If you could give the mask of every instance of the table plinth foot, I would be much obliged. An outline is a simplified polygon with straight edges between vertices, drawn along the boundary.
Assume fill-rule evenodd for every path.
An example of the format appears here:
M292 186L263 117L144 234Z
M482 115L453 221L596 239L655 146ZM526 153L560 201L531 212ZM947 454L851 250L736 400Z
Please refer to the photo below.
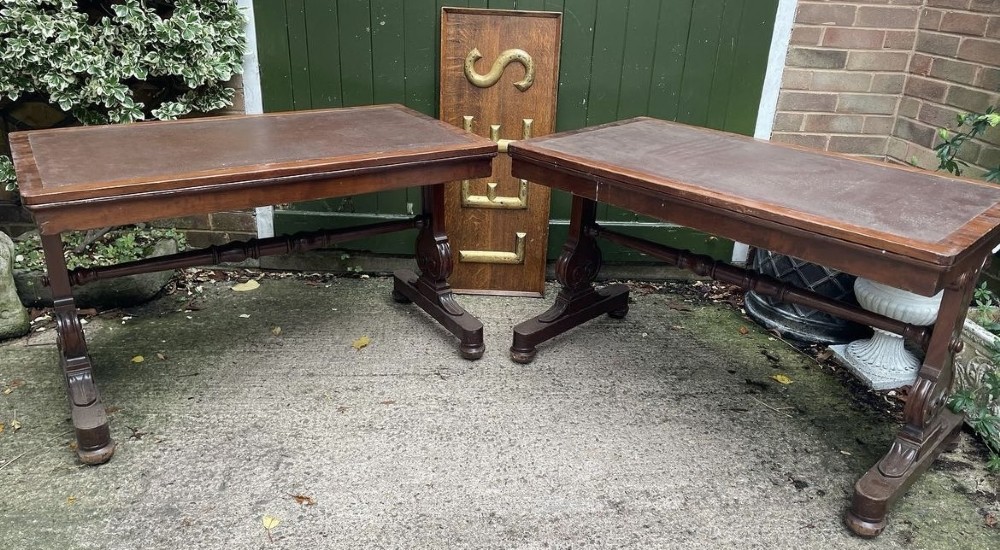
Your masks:
M536 354L536 346L606 312L614 318L623 318L628 312L628 287L624 285L612 285L601 289L588 288L581 292L574 292L564 289L557 297L555 303L547 312L517 324L513 330L513 341L510 351L511 359L516 362L526 364L532 361Z
M518 349L516 343L510 347L510 356L513 361L520 364L528 364L535 358L537 351L533 345L528 349Z
M897 438L889 452L856 483L851 507L844 516L845 524L860 537L871 538L878 536L886 526L886 517L889 509L898 498L903 495L922 473L928 469L938 455L952 444L962 425L962 417L946 410L939 412L938 429L919 447L901 437ZM906 469L900 470L901 463Z
M627 316L629 309L627 305L625 307L620 309L614 310L608 312L609 317L616 319L623 319Z
M77 450L78 457L81 462L88 465L99 465L107 462L112 458L117 446L111 437L108 423L106 421L103 425L88 429L76 428Z
M485 350L485 346L483 343L475 344L468 344L464 342L459 347L460 354L464 359L471 360L476 360L481 358L484 354Z
M391 297L396 303L403 304L409 304L413 302L406 295L399 291L394 288L391 293Z
M864 538L874 538L881 534L886 525L885 517L883 516L882 520L874 522L866 520L857 516L850 510L845 514L845 524L856 534Z
M481 358L485 351L482 323L459 305L449 287L437 285L428 281L409 270L399 270L394 273L393 299L402 303L412 302L425 311L460 340L459 351L463 358L473 360Z
M111 438L107 415L92 375L92 368L88 357L68 359L64 357L62 362L66 375L68 395L71 409L71 416L76 438L77 453L81 462L90 465L104 464L114 455L115 443ZM63 342L68 337L64 335L60 335Z

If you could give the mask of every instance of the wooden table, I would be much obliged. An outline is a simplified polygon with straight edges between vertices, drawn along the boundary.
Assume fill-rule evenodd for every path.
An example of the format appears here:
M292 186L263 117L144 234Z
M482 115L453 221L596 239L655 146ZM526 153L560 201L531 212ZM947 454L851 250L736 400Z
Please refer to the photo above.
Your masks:
M534 357L537 345L604 312L620 317L628 313L627 290L622 284L595 291L592 283L602 263L596 236L638 249L671 263L776 299L802 304L903 335L921 345L927 353L905 405L904 424L885 456L856 483L852 505L846 516L846 524L861 536L875 536L883 530L888 510L956 434L962 419L945 408L953 374L953 354L961 345L959 337L979 272L1000 238L1000 187L923 171L764 142L744 137L646 118L642 118L510 144L514 176L573 193L570 233L555 270L563 287L551 309L514 327L512 359L526 363ZM939 315L933 327L912 326L825 298L708 258L609 231L594 221L597 201L820 264L926 296L944 291Z
M393 298L416 303L461 339L460 352L469 360L483 356L482 324L456 303L446 280L452 269L451 251L443 227L444 182L489 176L497 144L399 106L382 106L107 126L96 126L14 133L10 141L23 204L31 212L40 230L57 324L60 359L65 374L80 460L95 465L111 459L114 447L72 293L72 285L110 277L306 250L369 235L419 228L416 247L420 275L405 270L395 273ZM66 270L61 233L158 219L357 194L423 185L422 216L341 230L253 240L102 268Z

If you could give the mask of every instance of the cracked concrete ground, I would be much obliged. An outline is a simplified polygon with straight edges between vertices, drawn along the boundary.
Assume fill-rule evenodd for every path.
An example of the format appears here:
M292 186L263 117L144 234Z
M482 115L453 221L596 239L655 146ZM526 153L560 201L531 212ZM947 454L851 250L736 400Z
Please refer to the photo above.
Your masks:
M487 355L474 363L459 358L456 341L415 307L391 302L389 278L322 280L265 277L254 292L232 292L232 282L206 283L201 297L166 296L148 305L93 317L85 327L118 450L109 464L85 467L76 462L52 329L0 344L0 491L0 549L334 548L823 548L1000 549L1000 530L987 524L998 510L996 479L985 475L982 449L967 433L895 506L884 534L874 542L854 537L841 523L853 483L887 450L897 423L835 373L758 328L730 306L690 300L671 291L638 287L625 320L601 317L542 346L534 363L520 366L507 359L512 325L547 308L556 291L550 285L546 300L461 295L460 302L485 322ZM351 343L364 335L372 342L358 351ZM279 521L268 532L262 523L265 515ZM771 377L786 374L794 383L783 386Z

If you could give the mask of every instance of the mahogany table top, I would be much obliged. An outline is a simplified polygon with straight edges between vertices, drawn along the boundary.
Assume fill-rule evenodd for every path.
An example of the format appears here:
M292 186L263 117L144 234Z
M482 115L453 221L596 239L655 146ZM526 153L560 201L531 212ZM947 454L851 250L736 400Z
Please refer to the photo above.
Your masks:
M176 191L191 187L312 174L331 173L416 162L425 162L496 153L495 144L396 104L378 106L229 117L211 117L168 122L66 128L16 133L11 136L12 152L23 202L27 208L58 202L108 198L141 193Z
M368 193L486 176L498 149L495 143L398 105L374 106L242 116L212 117L166 122L68 128L14 133L11 137L12 153L24 206L30 211L43 235L166 218Z
M541 182L601 201L607 186L622 186L647 190L650 198L661 197L670 201L688 201L737 214L750 222L757 219L938 265L951 265L961 253L984 241L1000 241L1000 186L945 176L937 173L772 143L741 136L644 117L515 143L509 149L517 167L517 160L545 166L548 171L571 175L560 183ZM703 219L697 228L713 234L713 219ZM743 234L721 235L748 243ZM670 208L664 207L663 218L669 220Z

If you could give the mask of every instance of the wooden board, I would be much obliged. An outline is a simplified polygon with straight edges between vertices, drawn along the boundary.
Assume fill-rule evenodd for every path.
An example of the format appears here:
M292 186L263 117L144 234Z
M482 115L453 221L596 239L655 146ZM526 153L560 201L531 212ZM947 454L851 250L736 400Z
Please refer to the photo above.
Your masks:
M554 131L561 22L559 13L444 8L442 12L440 120L494 140L515 140L548 134ZM495 159L493 177L447 184L446 189L445 222L456 260L450 283L457 292L539 296L543 294L550 194L548 187L510 177L510 158L502 153Z

